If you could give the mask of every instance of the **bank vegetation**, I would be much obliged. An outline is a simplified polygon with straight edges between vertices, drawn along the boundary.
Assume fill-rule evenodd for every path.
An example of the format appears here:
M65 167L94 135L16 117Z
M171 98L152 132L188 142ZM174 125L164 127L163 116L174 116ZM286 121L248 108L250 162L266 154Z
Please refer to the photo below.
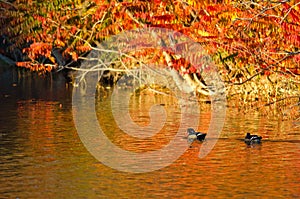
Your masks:
M248 0L205 0L201 1L191 0L179 0L175 1L167 0L139 1L95 0L58 0L50 1L22 0L14 1L0 0L1 9L0 26L0 58L12 65L43 74L51 72L68 71L68 76L72 80L74 73L83 70L81 66L82 62L87 60L89 53L94 50L106 50L98 47L113 36L120 34L125 31L146 28L161 28L173 30L185 35L202 46L203 50L211 59L225 85L228 105L239 107L241 111L257 109L264 109L268 112L273 111L280 113L284 117L294 117L299 115L300 63L300 3L296 0L258 1ZM171 45L176 49L183 43L171 37L159 38L155 41L160 48L147 48L139 51L127 52L121 52L116 59L108 63L102 63L100 67L92 68L103 75L102 83L115 84L123 75L132 73L133 69L150 64L157 64L176 72L174 79L178 78L191 87L202 98L209 97L211 91L200 70L189 61L167 49L166 46Z

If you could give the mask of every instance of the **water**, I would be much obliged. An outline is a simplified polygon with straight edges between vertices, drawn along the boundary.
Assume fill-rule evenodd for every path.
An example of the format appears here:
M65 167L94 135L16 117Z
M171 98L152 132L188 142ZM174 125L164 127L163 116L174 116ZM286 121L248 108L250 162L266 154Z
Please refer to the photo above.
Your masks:
M227 111L226 121L221 135L212 151L204 159L199 159L199 149L204 143L196 142L171 165L153 172L136 174L118 171L102 164L90 154L82 143L78 135L73 121L72 110L71 88L67 85L62 77L35 78L27 74L23 74L22 78L17 78L18 72L10 70L3 70L0 78L0 155L0 198L203 198L300 198L300 130L289 120L283 120L273 117L266 119L258 111L250 114L239 114L233 108ZM119 130L113 119L110 108L110 93L108 89L97 101L96 109L99 122L109 138L115 144L129 151L142 152L150 150L157 150L166 145L176 133L181 114L175 101L166 96L145 94L135 97L130 104L130 110L132 118L137 124L144 126L149 124L149 107L156 103L166 109L167 118L166 126L157 134L150 138L144 139L135 139ZM264 136L262 145L248 146L242 141L246 131ZM207 132L211 115L208 107L201 110L200 120L201 125L198 130ZM183 137L182 141L187 142Z

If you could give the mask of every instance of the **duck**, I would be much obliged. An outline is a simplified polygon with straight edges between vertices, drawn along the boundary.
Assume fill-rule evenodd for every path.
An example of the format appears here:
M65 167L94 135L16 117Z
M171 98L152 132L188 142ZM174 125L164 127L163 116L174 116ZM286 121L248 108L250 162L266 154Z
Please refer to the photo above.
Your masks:
M251 144L260 144L261 142L262 137L257 135L252 135L249 133L247 133L244 140L246 144L250 145Z
M187 130L188 136L188 140L191 142L197 139L197 140L202 141L204 140L207 134L206 133L198 132L194 132L196 131L192 128L188 128Z

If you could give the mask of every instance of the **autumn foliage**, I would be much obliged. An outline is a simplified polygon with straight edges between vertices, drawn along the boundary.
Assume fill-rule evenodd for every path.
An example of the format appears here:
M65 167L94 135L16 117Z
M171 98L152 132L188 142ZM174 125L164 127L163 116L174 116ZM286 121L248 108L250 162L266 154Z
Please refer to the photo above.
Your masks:
M107 1L103 0L77 1L66 0L45 2L19 0L11 3L7 1L0 1L2 12L0 20L1 27L0 34L4 38L3 43L8 47L3 54L9 55L16 49L20 49L24 58L18 61L16 65L22 67L30 68L31 70L43 72L54 70L62 67L66 64L77 61L99 43L109 36L117 34L125 30L147 27L159 27L172 29L185 34L200 43L217 64L225 82L236 84L243 83L253 76L264 75L268 76L273 73L295 76L300 75L300 3L296 0L261 1L239 0L208 0L198 1L194 0L178 1L164 0L142 1ZM183 60L173 59L174 67L180 71L180 66L185 66L188 73L198 72ZM60 49L61 58L55 55L53 49ZM154 57L161 59L159 55Z

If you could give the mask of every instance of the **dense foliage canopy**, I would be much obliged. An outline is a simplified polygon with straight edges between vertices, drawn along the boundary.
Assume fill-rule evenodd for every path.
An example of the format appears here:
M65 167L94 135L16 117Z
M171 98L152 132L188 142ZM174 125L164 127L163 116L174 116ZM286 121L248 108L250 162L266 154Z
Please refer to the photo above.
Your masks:
M255 78L265 77L273 86L284 78L280 89L276 88L268 89L263 94L274 97L282 91L290 89L297 92L299 90L300 58L300 2L296 0L207 0L200 1L192 0L175 0L129 1L107 0L55 0L51 1L23 0L11 1L1 0L0 34L2 38L2 54L13 55L17 62L17 66L29 68L35 71L44 72L53 70L79 60L95 46L106 38L126 30L145 27L160 27L172 29L185 34L201 44L208 54L212 56L219 69L223 79L229 86L242 85ZM173 67L179 71L191 74L197 72L193 67L177 59L172 59ZM251 84L241 92L257 94L258 91ZM157 51L155 56L151 59L152 63L159 61L166 62ZM295 96L295 93L288 92L290 96Z

